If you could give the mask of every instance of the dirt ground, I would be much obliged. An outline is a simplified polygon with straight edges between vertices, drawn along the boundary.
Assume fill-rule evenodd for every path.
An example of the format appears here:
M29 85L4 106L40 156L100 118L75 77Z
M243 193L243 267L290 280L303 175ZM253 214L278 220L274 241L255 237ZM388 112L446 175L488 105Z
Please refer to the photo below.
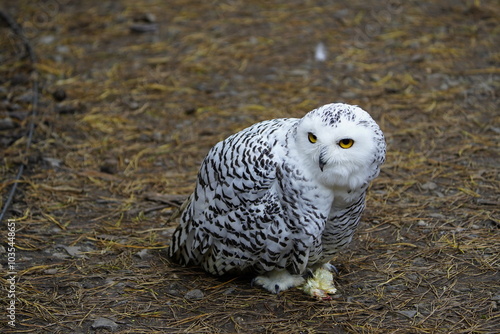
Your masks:
M23 0L7 2L3 10L22 26L36 56L34 64L20 38L4 21L0 22L0 204L4 208L21 164L25 166L13 199L1 224L2 333L496 333L500 332L500 153L500 37L500 6L496 0L403 1L399 0L283 1L255 1L127 0L121 1ZM260 120L282 117L299 117L316 107L332 102L354 103L369 111L384 131L388 146L387 162L370 190L365 216L351 247L332 261L341 269L334 281L340 292L330 301L314 301L297 289L274 295L250 285L250 277L213 277L196 268L183 268L168 262L165 255L174 223L168 219L193 188L198 167L212 144ZM15 267L9 261L8 223L15 226ZM15 321L9 323L7 306L15 302ZM324 45L326 60L316 56L318 45ZM28 134L32 120L35 128L32 140Z

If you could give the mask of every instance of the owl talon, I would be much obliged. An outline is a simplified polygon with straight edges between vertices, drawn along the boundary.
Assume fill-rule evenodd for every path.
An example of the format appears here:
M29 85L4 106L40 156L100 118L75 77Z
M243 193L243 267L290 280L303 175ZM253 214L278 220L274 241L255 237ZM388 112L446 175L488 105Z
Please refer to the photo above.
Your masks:
M339 271L336 267L336 266L330 263L326 263L323 265L325 269L331 272L334 272L337 276L339 275Z
M304 278L298 275L291 275L288 271L284 270L273 270L275 271L268 272L263 275L257 277L252 280L252 284L261 286L265 289L273 293L277 294L288 289L292 287L298 286L304 283Z
M258 277L255 277L251 280L250 285L252 287L256 287L254 286L258 284L256 282L257 278Z
M313 271L309 268L307 268L305 273L301 276L306 280L312 278L314 275Z

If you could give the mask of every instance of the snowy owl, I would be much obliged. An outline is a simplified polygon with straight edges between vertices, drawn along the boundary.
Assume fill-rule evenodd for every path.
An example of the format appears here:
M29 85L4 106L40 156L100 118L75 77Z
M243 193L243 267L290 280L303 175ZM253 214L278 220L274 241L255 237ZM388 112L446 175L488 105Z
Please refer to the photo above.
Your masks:
M210 274L221 275L228 273L249 272L257 274L253 282L276 294L297 285L316 298L325 298L336 291L331 282L315 282L314 279L332 281L330 261L334 254L350 243L365 206L365 195L370 182L378 175L385 158L386 147L383 133L369 114L357 106L335 103L325 105L309 112L302 118L288 118L263 121L247 128L216 144L209 152L201 166L194 192L183 206L179 225L174 232L168 253L173 260L183 265L200 265Z

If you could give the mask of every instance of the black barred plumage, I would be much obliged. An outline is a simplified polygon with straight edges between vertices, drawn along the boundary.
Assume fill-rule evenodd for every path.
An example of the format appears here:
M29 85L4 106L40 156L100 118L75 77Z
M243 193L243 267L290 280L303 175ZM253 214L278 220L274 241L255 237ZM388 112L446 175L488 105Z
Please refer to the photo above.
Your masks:
M300 119L276 119L258 123L231 136L213 147L202 163L195 190L181 215L180 224L173 235L168 254L172 259L184 265L200 265L208 272L217 275L233 272L251 271L261 275L255 282L276 293L298 283L307 270L328 263L331 257L350 242L365 206L365 196L369 183L379 174L380 166L385 161L385 140L378 126L368 114L358 107L344 104L329 104L310 112ZM353 146L341 148L340 141ZM307 136L314 133L314 142Z

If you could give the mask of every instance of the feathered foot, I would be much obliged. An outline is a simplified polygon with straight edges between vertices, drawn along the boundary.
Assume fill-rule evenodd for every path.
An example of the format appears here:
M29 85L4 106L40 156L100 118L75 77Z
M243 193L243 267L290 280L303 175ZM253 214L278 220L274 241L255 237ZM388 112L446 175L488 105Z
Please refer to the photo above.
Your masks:
M284 270L274 270L268 273L255 277L252 281L252 285L259 285L271 292L277 294L288 289L292 287L298 286L304 283L304 278L299 275L291 275L288 271Z

